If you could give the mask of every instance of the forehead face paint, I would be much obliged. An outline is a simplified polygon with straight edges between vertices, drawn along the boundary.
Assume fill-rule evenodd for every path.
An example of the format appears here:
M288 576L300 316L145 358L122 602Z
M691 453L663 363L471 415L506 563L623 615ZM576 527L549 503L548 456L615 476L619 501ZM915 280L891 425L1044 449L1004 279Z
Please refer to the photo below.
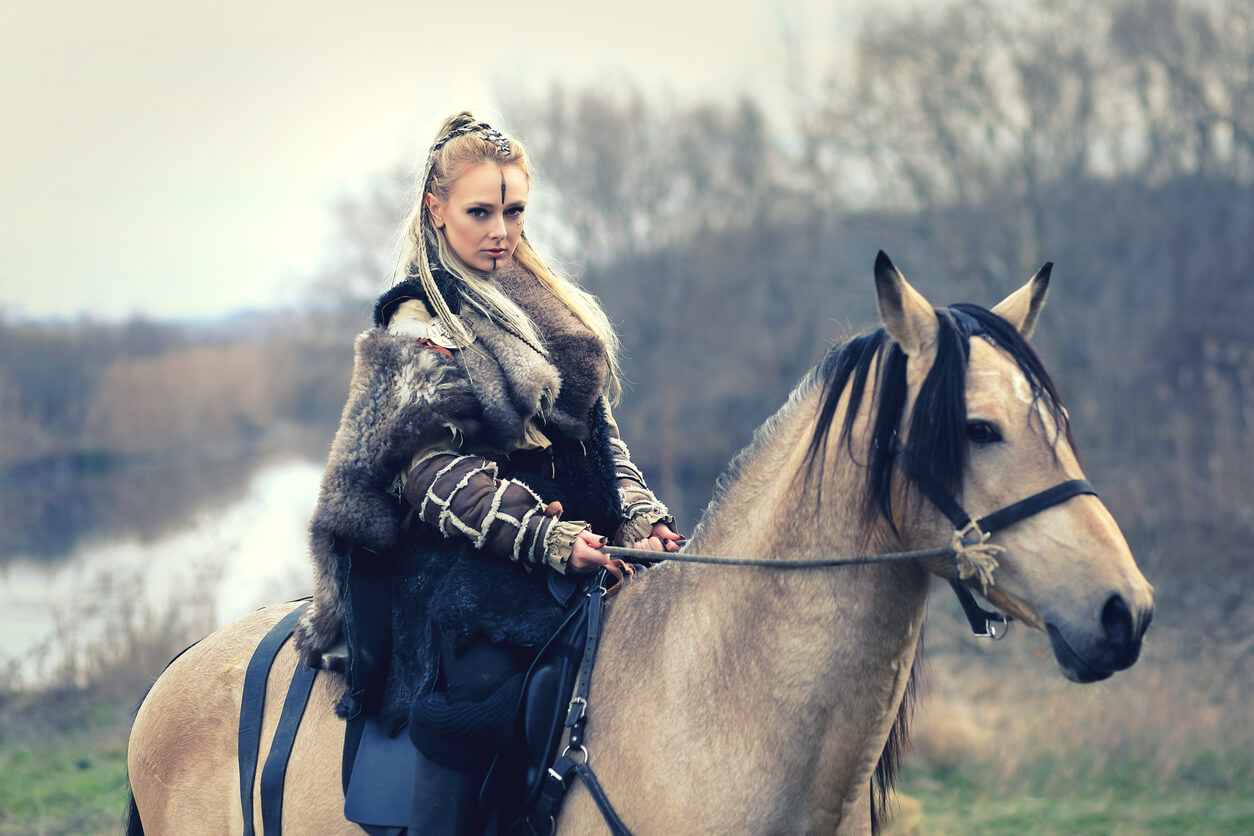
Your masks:
M506 184L504 168L500 167L500 180L501 202L502 207L504 207L506 200ZM494 273L498 266L498 258L492 258L492 268Z

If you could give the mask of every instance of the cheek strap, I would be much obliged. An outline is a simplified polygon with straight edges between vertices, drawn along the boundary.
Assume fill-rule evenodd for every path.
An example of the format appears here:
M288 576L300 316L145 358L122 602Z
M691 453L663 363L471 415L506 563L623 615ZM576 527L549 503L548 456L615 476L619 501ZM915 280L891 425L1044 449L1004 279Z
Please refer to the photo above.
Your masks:
M1076 496L1097 493L1087 480L1079 479L1065 481L975 520L965 510L951 494L926 477L920 478L914 468L909 467L904 449L899 448L896 457L899 465L906 476L953 525L954 533L952 545L956 558L955 574L949 581L976 637L1000 638L1006 634L1004 629L998 634L995 624L1008 625L1010 617L983 609L963 582L975 577L983 593L987 591L998 563L995 556L1005 549L988 541L992 534Z
M1077 479L1063 482L982 517L977 523L978 527L987 534L991 534L1008 526L1076 496L1087 494L1096 496L1097 492L1087 480Z

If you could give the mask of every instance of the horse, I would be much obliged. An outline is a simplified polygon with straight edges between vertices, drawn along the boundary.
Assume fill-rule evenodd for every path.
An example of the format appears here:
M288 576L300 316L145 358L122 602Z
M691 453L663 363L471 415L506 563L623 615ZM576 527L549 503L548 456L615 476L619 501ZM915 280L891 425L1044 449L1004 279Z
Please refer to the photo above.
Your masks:
M1049 636L1061 674L1077 683L1102 679L1135 663L1153 611L1152 591L1111 514L1092 492L1074 493L1003 528L994 538L974 531L985 551L980 560L937 557L831 568L784 568L790 560L845 554L881 554L960 542L938 494L982 514L1082 477L1065 408L1028 340L1046 299L1051 264L990 310L965 303L936 310L880 252L874 273L881 328L831 348L729 465L682 554L755 555L781 566L725 567L667 561L635 575L606 606L604 632L587 708L586 753L621 820L635 833L868 833L879 820L904 737L931 576L961 580L1002 612ZM136 715L127 754L135 833L242 833L236 738L245 668L261 637L291 608L290 604L260 610L216 632L178 657L156 681ZM291 833L360 833L344 816L340 776L343 723L331 709L343 689L338 675L318 676L290 755L282 817ZM575 785L555 822L558 834L605 832L603 820L586 787ZM271 670L262 733L263 760L298 656L288 645Z

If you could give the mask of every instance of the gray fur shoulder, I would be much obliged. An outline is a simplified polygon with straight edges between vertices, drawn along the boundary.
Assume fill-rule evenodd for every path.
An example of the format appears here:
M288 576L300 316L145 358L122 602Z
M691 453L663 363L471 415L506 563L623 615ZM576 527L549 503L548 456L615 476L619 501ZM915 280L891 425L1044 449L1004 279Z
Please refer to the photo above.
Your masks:
M447 437L449 433L477 434L482 414L481 403L459 361L409 338L376 328L360 333L355 342L355 360L349 391L324 472L310 527L310 550L315 580L313 600L296 631L296 644L310 663L338 639L343 618L341 573L336 545L351 543L379 554L391 549L400 532L401 512L394 483L416 450Z
M315 579L314 600L297 628L296 645L311 663L338 639L343 618L341 567L336 545L350 543L377 553L388 552L397 542L403 513L397 480L417 451L452 437L471 439L479 449L513 450L522 438L528 422L551 406L562 382L558 372L547 360L523 341L472 312L467 315L476 338L475 344L453 356L420 343L411 336L375 327L360 334L355 340L355 363L347 398L324 473L310 528L310 550Z
M355 342L356 358L348 396L323 477L319 502L314 517L314 531L323 528L378 552L394 544L396 512L382 513L379 502L393 506L393 482L416 450L451 433L477 435L483 410L468 377L457 361L410 338L374 329L361 333Z

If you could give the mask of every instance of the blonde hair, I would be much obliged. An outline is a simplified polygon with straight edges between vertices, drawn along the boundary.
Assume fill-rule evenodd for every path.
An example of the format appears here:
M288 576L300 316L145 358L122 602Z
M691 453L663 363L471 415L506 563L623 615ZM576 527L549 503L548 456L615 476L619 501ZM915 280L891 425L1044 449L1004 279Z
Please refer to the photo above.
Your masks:
M508 138L465 110L446 119L437 134L419 181L415 204L405 224L400 263L406 275L419 279L431 308L459 347L466 349L473 339L449 308L436 285L431 264L437 263L455 277L462 300L548 356L544 342L531 319L485 274L466 266L449 245L442 229L435 228L425 197L429 193L442 202L447 202L454 183L469 166L485 162L519 166L530 185L531 167L524 147L515 138ZM608 367L605 392L613 404L621 396L618 337L597 299L566 277L552 270L523 235L513 255L569 311L603 341Z

